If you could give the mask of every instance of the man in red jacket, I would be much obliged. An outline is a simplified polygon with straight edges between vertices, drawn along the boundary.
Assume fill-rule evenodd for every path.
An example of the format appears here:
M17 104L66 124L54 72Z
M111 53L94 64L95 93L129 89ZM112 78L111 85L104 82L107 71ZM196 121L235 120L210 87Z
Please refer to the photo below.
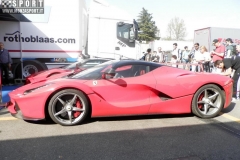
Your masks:
M225 47L222 43L221 45L221 39L214 39L213 41L213 45L217 48L215 50L211 52L211 54L213 62L215 62L217 60L223 60L224 57Z
M218 60L222 60L224 59L225 47L222 43L221 45L221 40L223 39L214 39L212 43L213 43L213 44L216 48L216 49L210 52L210 54L212 58L213 63L214 63ZM211 72L218 72L216 73L222 72L217 68L213 68L213 71Z

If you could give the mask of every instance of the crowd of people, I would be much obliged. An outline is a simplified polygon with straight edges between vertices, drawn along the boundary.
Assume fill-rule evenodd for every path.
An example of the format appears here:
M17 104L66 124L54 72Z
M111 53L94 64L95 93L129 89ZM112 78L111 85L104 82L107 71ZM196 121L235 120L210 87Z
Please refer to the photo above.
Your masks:
M199 43L195 43L193 47L189 50L187 45L183 49L179 49L177 43L173 43L173 50L170 52L164 52L161 47L158 48L158 52L154 51L152 52L149 48L140 60L149 61L160 63L167 63L174 67L176 67L190 70L194 72L208 72L220 74L224 76L229 76L234 80L233 89L233 100L239 100L240 84L240 44L234 45L232 38L227 38L223 44L221 39L214 39L211 44L215 46L215 49L211 51L207 50L206 46L202 45L201 47Z
M231 38L227 38L229 39L226 39L226 44L221 43L221 39L214 39L212 43L216 48L216 49L212 51L208 51L206 46L200 46L199 43L195 43L193 47L190 50L187 45L186 47L185 45L184 49L179 49L177 43L173 43L173 50L170 52L162 51L161 47L158 48L158 52L156 51L151 52L151 49L148 49L141 59L142 60L155 62L172 64L172 66L179 67L180 63L182 67L182 68L190 70L194 72L221 72L221 70L220 70L215 67L214 66L214 62L217 60L221 60L225 58L230 58L239 54L240 52L240 45L236 45L236 48L233 44L233 42Z

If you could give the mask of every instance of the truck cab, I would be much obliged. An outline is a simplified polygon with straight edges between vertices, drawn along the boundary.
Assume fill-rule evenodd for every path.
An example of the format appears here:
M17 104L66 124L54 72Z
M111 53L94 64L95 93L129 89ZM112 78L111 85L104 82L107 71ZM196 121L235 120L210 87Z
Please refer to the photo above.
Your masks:
M91 56L96 57L112 58L117 59L125 58L138 59L139 57L137 41L138 37L138 32L139 28L137 23L132 16L125 12L125 11L110 5L102 0L92 0L90 6L89 14L88 41L88 52Z

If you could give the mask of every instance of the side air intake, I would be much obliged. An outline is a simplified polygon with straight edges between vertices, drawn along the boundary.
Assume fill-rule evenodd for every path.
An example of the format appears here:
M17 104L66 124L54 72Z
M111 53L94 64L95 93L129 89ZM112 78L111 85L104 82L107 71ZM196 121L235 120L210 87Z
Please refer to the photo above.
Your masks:
M159 93L158 97L159 95L159 97L162 101L166 101L172 99L171 97L163 93Z

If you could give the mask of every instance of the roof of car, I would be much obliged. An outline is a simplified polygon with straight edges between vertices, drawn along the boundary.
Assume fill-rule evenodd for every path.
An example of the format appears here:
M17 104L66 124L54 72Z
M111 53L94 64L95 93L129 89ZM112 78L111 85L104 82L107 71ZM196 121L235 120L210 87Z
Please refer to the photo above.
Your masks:
M84 59L85 61L90 60L115 60L112 58L91 58L87 59Z
M140 60L120 60L114 64L114 68L115 67L126 65L145 65L158 67L163 66L161 64L153 62L149 62Z

